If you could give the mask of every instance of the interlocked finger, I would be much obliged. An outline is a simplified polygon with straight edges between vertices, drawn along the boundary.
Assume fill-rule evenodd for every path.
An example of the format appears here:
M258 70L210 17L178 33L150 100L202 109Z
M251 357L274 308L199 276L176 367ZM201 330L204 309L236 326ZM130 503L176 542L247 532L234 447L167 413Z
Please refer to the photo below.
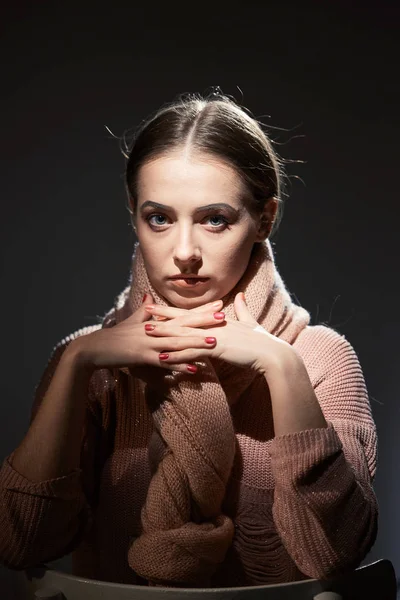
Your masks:
M171 352L160 353L159 358L163 365L174 363L175 365L192 363L200 360L205 357L210 357L210 350L199 348L189 348L184 350Z
M222 300L218 300L213 302L207 303L191 309L184 309L175 307L160 305L155 303L151 304L149 303L144 305L144 309L150 314L158 317L164 319L172 319L186 314L195 313L201 313L209 311L220 311L223 306Z
M155 342L154 349L160 353L184 350L190 348L194 348L198 349L203 348L213 348L216 344L216 338L211 336L202 336L196 335L198 336L186 337L188 336L180 337L166 337L162 336L155 338Z
M150 312L155 317L167 317L170 321L158 322L157 323L156 327L163 327L169 324L174 326L199 328L203 327L207 327L220 324L226 320L224 312L210 310L198 312L186 312L177 316L173 316L173 313L176 309L169 307L157 307ZM163 329L160 329L160 335L163 335Z

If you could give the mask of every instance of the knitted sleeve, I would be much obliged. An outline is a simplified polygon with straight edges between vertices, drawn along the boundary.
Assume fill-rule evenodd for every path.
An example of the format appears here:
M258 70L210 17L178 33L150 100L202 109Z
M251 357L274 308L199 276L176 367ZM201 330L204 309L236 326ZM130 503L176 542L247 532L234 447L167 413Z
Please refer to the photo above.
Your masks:
M0 561L9 568L23 569L41 562L53 560L69 553L77 546L85 529L89 523L91 514L89 501L93 486L90 476L93 461L96 425L94 415L88 408L85 429L84 440L81 453L81 468L61 477L39 482L33 482L15 470L12 464L14 452L5 458L0 470ZM64 351L73 337L69 337L59 344L55 349L37 387L31 412L31 423L35 417ZM82 472L87 473L84 488L82 484Z
M270 450L275 486L273 512L275 523L284 544L299 569L306 575L313 578L329 578L347 569L358 566L370 549L376 538L378 509L372 483L376 468L377 448L376 432L362 371L354 350L344 337L324 326L316 326L304 331L299 337L294 346L303 358L323 413L328 423L328 427L275 437Z

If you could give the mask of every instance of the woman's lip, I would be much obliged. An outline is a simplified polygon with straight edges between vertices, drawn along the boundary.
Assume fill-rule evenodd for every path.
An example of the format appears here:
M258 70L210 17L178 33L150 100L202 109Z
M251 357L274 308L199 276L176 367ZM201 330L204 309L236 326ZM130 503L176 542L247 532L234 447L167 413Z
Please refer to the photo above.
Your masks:
M193 274L194 275L186 274L188 275L181 273L183 274L178 274L170 277L169 279L175 280L176 279L196 279L205 280L210 278L206 276L201 276Z
M188 277L181 277L177 278L171 278L171 280L174 284L179 286L182 287L193 287L198 286L205 283L210 280L208 279L210 278Z

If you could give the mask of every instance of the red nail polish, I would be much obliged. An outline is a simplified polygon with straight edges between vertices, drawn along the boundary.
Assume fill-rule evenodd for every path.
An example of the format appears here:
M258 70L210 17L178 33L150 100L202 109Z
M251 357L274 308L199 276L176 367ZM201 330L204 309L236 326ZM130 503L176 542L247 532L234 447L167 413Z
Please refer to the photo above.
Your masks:
M145 293L142 300L142 303L144 303L147 297L147 293Z
M155 325L148 323L146 323L145 326L145 330L148 331L153 331L155 329Z
M215 312L213 315L215 319L220 320L226 319L225 318L225 313L223 312Z
M206 337L205 340L206 343L209 344L215 344L216 342L216 338L214 337Z
M160 353L159 355L159 359L162 360L167 360L169 358L169 354L165 353Z
M197 366L193 365L187 365L187 370L191 373L196 373L197 371Z

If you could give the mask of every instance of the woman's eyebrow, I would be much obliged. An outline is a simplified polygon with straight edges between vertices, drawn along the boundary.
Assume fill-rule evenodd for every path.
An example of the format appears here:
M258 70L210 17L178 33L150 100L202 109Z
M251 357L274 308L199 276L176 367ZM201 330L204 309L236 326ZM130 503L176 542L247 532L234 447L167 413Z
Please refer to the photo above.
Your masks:
M226 210L237 215L241 212L240 211L232 206L232 205L225 203L213 203L199 207L195 210L195 214L196 213L212 210Z
M194 212L195 214L209 210L227 210L234 213L237 215L241 212L229 204L225 203L212 203L207 205L196 208ZM175 213L175 211L173 207L156 202L152 201L146 201L141 205L140 209L141 213L145 209L149 207L158 210L171 211Z
M163 204L151 201L146 201L141 205L140 210L140 211L144 211L143 210L148 207L154 208L160 210L174 210L170 207L168 206Z

